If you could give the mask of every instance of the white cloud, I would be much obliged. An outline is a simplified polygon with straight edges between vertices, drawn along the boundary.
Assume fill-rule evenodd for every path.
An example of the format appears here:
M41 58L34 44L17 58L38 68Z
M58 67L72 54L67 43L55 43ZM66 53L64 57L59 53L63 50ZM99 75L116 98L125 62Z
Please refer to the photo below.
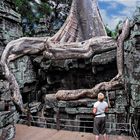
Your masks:
M116 2L111 2L109 6L108 5L107 9L116 9L118 5Z
M128 17L131 17L134 12L136 8L136 6L138 6L139 5L140 7L140 0L117 0L117 2L125 6L126 6L123 11L120 12Z
M99 0L97 1L104 2L116 2L122 4L126 6L136 6L136 4L140 2L140 0Z
M106 9L100 9L101 13L104 23L108 25L111 29L115 29L116 26L120 20L124 20L128 17L131 17L135 10L138 5L140 6L140 0L97 0L101 2L105 2L109 3L110 6L106 7ZM121 11L117 11L118 14L114 15L110 15L110 13L107 13L107 11L108 9L117 10L117 6L120 4L124 6L124 7Z
M114 0L112 1L116 1L118 3L122 4L127 7L136 7L136 6L139 1L140 0ZM110 0L110 1L111 1L111 0Z
M109 17L106 11L107 10L102 10L104 9L100 10L101 12L102 17L105 25L107 25L110 29L114 30L116 26L119 22L120 21L125 19L125 17L123 16L115 16Z

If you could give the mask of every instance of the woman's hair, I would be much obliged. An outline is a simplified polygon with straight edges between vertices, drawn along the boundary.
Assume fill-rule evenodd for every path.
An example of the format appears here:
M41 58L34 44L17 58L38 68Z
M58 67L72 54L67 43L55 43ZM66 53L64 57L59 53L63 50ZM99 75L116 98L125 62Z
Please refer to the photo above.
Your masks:
M102 102L104 99L104 94L100 92L98 95L98 101Z

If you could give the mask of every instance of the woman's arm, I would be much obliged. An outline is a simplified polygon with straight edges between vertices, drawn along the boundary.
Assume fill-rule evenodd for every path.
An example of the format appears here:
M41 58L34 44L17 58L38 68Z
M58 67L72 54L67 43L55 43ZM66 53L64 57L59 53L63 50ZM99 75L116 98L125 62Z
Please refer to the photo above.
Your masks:
M105 108L105 113L109 112L108 111L108 107Z
M93 114L96 114L97 110L98 109L94 107L93 110Z

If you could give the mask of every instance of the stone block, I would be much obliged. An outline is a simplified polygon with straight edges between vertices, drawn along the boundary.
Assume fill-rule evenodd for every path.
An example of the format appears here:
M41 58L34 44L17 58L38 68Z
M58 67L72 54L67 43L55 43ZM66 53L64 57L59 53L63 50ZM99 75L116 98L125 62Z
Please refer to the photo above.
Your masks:
M68 114L78 114L79 112L77 108L65 108L65 112Z
M92 110L93 108L80 107L79 106L78 111L79 113L86 114L91 114L92 112Z
M92 59L92 65L95 65L106 64L115 60L116 58L116 49L111 51L105 52L104 52L100 54L95 55Z
M18 83L19 83L20 88L23 88L25 83L32 83L36 81L36 75L33 69L33 66L31 61L29 57L28 56L24 56L24 57L18 59L13 62L10 63L10 68L11 70L14 74L16 78Z
M3 43L0 43L0 57L1 55L1 54L7 44L8 43L12 40L16 39L22 36L23 35L22 33L22 29L20 24L21 22L21 18L20 14L17 13L16 10L15 6L12 0L1 0L0 3L0 41Z

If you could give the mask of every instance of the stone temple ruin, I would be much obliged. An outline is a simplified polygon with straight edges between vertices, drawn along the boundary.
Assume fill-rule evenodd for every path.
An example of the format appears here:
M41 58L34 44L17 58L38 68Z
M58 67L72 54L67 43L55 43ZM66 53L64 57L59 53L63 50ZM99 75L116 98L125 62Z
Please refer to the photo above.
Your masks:
M18 83L24 104L30 111L30 115L40 117L42 118L36 118L32 117L30 121L30 125L50 128L65 129L78 131L91 132L93 131L93 124L92 107L97 98L81 98L73 100L63 100L59 99L55 96L58 91L65 90L92 89L91 88L100 83L105 81L109 81L118 74L116 61L117 47L113 47L106 51L98 52L86 58L76 58L74 57L69 59L65 58L61 59L44 59L43 54L27 54L14 60L9 63L10 70L14 75ZM124 86L118 89L109 90L103 91L107 96L106 100L109 102L110 106L107 118L107 122L112 122L107 124L108 132L109 133L127 134L132 132L132 128L131 126L133 123L138 135L140 132L140 61L139 63L140 57L140 7L137 8L130 22L130 31L128 36L124 43ZM0 40L1 45L0 49L3 50L7 43L12 40L21 37L22 35L20 24L20 15L16 11L14 6L11 0L1 0L0 5L1 10L0 15L1 20ZM0 109L3 106L4 102L10 104L10 109L9 113L13 113L11 122L5 121L10 124L18 120L18 116L15 108L10 98L10 93L9 84L1 73L0 89L1 87L1 94ZM96 33L104 33L102 34L90 34L91 31L85 31L88 35L81 38L77 41L83 41L96 36L106 36L106 34L101 18L98 14L99 10L96 5L93 10L95 13L94 17L95 26L100 26L100 31L97 29ZM21 123L24 123L25 116L21 115L19 119ZM0 115L4 113L4 109L1 109ZM7 126L7 124L2 124L1 128ZM71 25L77 26L74 21ZM51 38L54 41L57 35ZM50 120L44 119L46 118L53 118ZM81 22L83 28L85 24ZM73 10L74 4L75 0L73 0ZM79 8L75 13L80 11ZM45 122L42 124L37 122ZM57 39L61 42L63 40ZM77 127L70 127L72 126L79 126ZM43 38L42 40L47 40Z
M17 13L15 8L15 4L11 1L13 0L1 0L0 3L0 57L7 43L22 36L22 29L20 25L21 21L21 19L20 14ZM13 138L15 134L15 130L14 123L16 123L19 118L19 116L13 103L11 100L9 86L8 88L8 84L1 76L0 85L0 139L3 140L4 138L7 139L11 139ZM1 73L0 75L2 76Z

